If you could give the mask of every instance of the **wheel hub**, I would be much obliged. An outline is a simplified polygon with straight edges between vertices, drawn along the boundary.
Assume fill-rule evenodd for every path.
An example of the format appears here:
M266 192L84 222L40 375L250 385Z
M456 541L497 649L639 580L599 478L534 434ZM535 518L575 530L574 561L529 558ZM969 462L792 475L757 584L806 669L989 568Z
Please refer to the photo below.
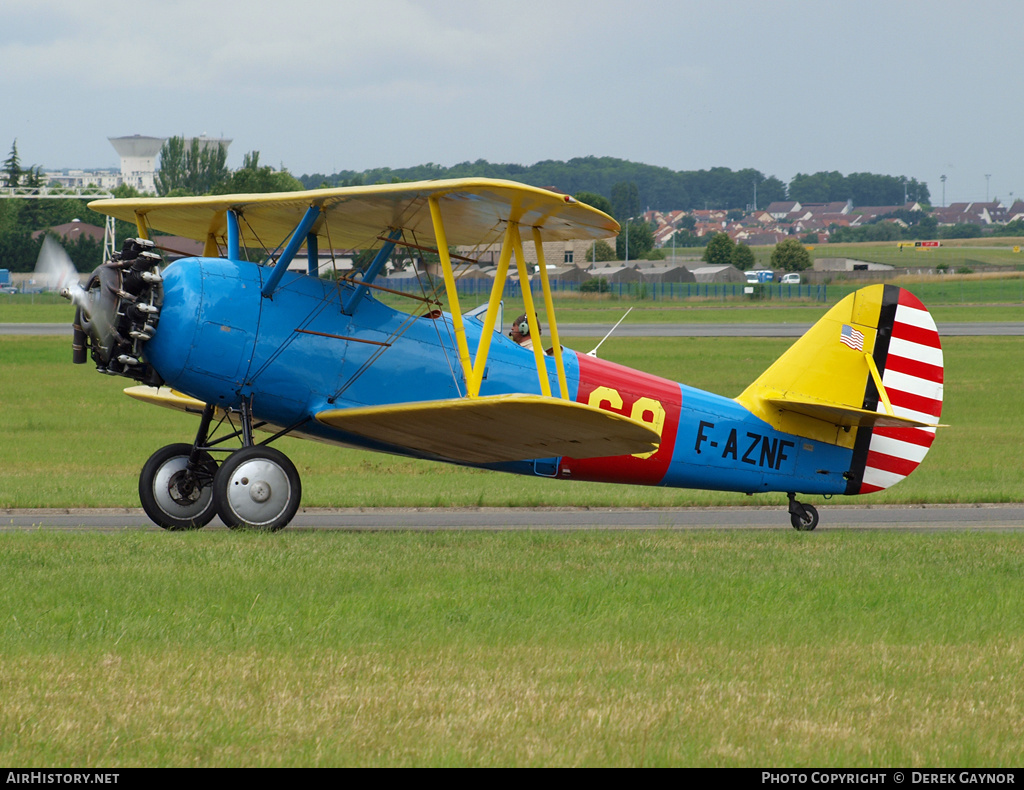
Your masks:
M261 525L271 522L287 509L292 495L291 487L286 472L270 458L254 458L241 463L231 476L226 492L227 498L233 511L246 522L253 525Z
M253 501L257 503L265 503L271 498L272 494L271 486L265 481L256 481L250 485L249 494Z

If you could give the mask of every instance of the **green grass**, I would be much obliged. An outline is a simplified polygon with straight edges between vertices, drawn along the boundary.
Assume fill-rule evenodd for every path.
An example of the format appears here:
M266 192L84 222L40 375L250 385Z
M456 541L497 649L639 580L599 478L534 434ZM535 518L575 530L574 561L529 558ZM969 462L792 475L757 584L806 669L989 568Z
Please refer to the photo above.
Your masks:
M72 366L66 338L0 337L0 413L4 414L0 447L0 507L137 507L137 476L148 455L167 443L192 440L197 424L195 418L138 403L120 393L128 381L99 375L89 366ZM657 506L775 504L784 502L783 494L752 497L724 493L557 481L507 475L286 439L276 444L295 461L303 480L304 506L374 507L381 506ZM1005 407L1007 394L1024 391L1024 368L1011 362L1019 357L1020 338L945 338L946 384L943 422L947 423L920 469L891 490L856 501L874 503L1024 502L1024 479L1020 474L1020 436L1024 434L1024 411ZM684 338L634 339L612 337L602 347L602 357L723 395L735 396L791 344L783 339ZM591 348L594 339L567 340L571 347Z
M74 308L69 301L52 292L42 294L0 294L0 323L72 323L74 316Z
M1018 724L1024 717L1024 535L1008 534L799 533L783 529L773 533L284 533L274 536L228 533L7 534L0 541L0 601L0 762L10 765L103 767L158 766L1012 766L1024 759Z
M576 292L556 292L554 300L558 321L562 323L606 323L610 328L632 307L629 323L742 323L811 322L848 294L866 283L860 282L837 282L828 284L826 303L808 297L784 296L765 301L750 301L745 297L697 297L653 300L630 296L583 294ZM1024 321L1024 276L985 277L969 275L949 275L941 277L905 275L892 281L912 290L940 321ZM55 294L23 295L0 295L0 323L71 323L74 316L73 306ZM381 292L380 299L398 309L415 311L420 303ZM505 323L524 311L522 298L504 299ZM487 302L487 294L463 297L460 301L461 310L467 311Z

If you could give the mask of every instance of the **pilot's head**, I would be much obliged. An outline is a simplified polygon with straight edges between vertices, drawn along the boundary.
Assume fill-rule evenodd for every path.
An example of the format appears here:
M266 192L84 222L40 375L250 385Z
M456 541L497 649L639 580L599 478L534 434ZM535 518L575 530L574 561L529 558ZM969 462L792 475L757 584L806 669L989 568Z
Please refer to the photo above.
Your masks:
M524 313L515 319L512 325L509 335L516 343L521 344L530 337L530 329L527 315ZM540 330L540 326L538 322L538 330Z

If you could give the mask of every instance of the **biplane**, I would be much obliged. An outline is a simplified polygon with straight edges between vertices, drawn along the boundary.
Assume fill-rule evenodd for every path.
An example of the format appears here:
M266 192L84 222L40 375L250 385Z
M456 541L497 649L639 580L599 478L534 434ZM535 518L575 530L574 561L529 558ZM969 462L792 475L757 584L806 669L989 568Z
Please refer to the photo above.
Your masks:
M934 439L942 404L943 364L938 332L929 313L912 294L895 286L872 285L844 298L736 399L720 396L562 347L544 257L545 242L612 238L620 228L611 217L564 194L501 180L460 179L275 194L97 200L90 208L136 225L139 234L93 273L85 287L65 291L77 304L73 360L136 381L125 393L142 401L197 414L195 439L158 448L140 471L141 504L154 523L171 530L201 528L217 515L228 527L277 530L288 525L300 506L301 482L294 464L271 443L287 435L412 457L540 477L788 495L790 522L797 530L815 529L819 513L796 495L862 494L890 487L919 465ZM422 297L409 312L385 304L387 261L428 251L438 256L441 300ZM500 254L486 309L462 314L456 282L465 259L450 250L500 244ZM538 338L542 309L552 347L527 349L511 341L501 324L503 286L514 271L521 282L528 333ZM375 249L372 260L357 274L321 279L312 262L306 271L288 270L303 246L314 263L321 249ZM205 254L163 265L154 230L203 241ZM533 244L539 293L535 305L524 249Z

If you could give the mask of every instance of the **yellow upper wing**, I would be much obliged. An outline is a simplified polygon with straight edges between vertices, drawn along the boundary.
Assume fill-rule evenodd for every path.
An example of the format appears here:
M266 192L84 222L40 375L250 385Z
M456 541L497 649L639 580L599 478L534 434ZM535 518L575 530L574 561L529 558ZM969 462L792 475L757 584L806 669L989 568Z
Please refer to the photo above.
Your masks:
M604 238L616 235L620 227L611 217L564 194L508 181L479 178L470 178L281 193L221 195L197 197L109 199L94 201L88 205L95 211L148 228L203 241L226 243L228 209L240 214L244 245L275 247L292 232L309 207L318 206L322 212L313 229L324 248L365 248L374 246L375 239L387 228L402 229L414 235L419 243L436 243L427 199L435 198L439 203L449 245L474 245L500 238L508 221L539 229L543 241Z

